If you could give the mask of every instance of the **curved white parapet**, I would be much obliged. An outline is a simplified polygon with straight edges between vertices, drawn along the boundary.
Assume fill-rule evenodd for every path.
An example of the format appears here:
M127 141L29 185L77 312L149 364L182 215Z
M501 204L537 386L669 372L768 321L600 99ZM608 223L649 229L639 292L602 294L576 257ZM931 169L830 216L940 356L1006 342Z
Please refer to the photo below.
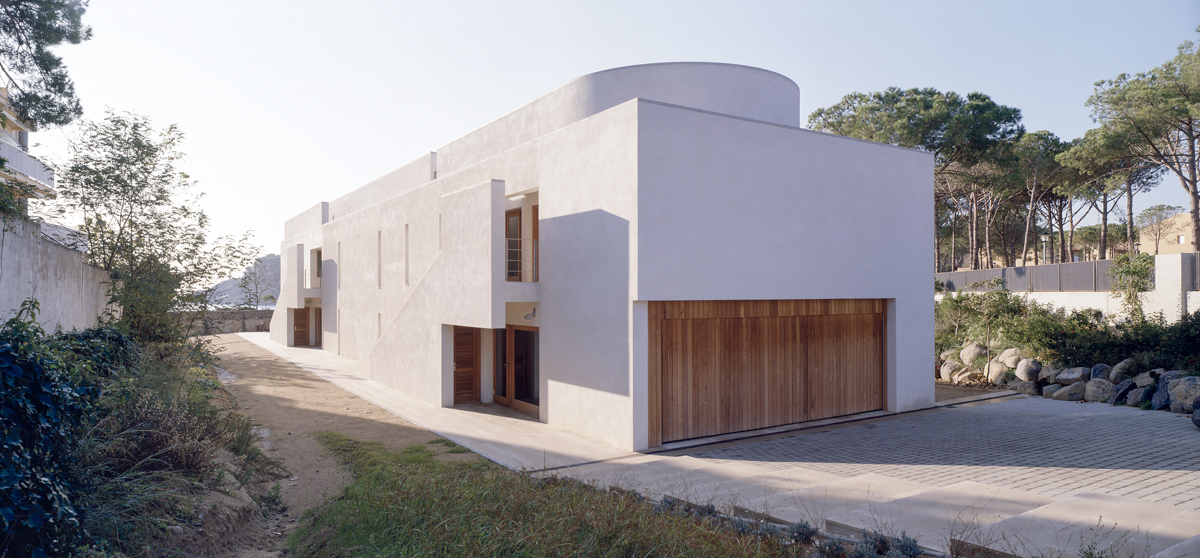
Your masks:
M640 98L743 118L792 127L799 127L799 89L795 82L781 74L753 67L721 63L681 62L630 66L601 71L578 78L518 109L437 150L439 176L443 176L633 99Z

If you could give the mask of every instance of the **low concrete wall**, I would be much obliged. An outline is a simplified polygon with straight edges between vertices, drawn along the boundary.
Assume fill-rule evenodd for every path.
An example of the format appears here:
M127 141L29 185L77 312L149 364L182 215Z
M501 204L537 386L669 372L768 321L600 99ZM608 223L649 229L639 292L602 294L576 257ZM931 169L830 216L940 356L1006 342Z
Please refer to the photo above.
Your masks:
M1196 284L1192 271L1195 267L1192 253L1175 253L1155 256L1155 290L1143 293L1142 301L1144 312L1148 315L1160 312L1168 323L1178 321L1182 315L1200 310L1200 291L1192 290ZM1116 318L1123 312L1120 295L1105 291L1089 292L1013 291L1018 294L1044 305L1048 304L1069 311L1088 308L1101 310L1107 317ZM937 293L934 301L940 301L945 294Z
M40 304L39 321L44 329L51 331L58 327L68 330L89 328L97 325L99 316L104 312L108 301L107 291L108 273L84 262L84 253L62 246L41 234L40 224L28 221L0 219L0 316L0 320L6 320L14 316L22 301L33 296Z
M267 310L218 310L208 312L206 316L207 322L206 334L218 334L248 332L268 332L274 309ZM188 320L197 319L197 313L189 312L179 313L180 320Z

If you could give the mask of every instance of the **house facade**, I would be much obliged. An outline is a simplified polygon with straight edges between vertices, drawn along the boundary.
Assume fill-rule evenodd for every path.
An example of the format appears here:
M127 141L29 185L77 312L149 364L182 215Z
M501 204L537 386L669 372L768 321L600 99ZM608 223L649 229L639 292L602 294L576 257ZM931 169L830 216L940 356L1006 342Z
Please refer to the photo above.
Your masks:
M800 129L799 88L788 77L760 69L726 64L672 63L616 68L580 78L340 198L318 204L285 223L280 294L270 336L280 344L313 346L370 364L371 380L442 407L483 401L507 405L557 427L630 449L652 448L667 442L882 409L901 411L933 406L932 311L928 273L932 263L932 157L925 153Z

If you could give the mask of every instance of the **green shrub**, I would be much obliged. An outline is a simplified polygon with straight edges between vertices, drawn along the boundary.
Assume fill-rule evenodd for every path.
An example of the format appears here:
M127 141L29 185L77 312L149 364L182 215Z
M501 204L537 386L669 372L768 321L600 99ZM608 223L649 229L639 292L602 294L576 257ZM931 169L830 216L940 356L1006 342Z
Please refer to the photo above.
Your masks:
M59 355L46 342L46 336L36 321L38 303L31 299L23 302L16 316L0 327L0 439L4 449L0 453L0 525L4 528L0 556L49 556L66 554L79 526L79 513L71 500L81 487L75 466L76 436L89 417L93 389L73 383L70 362Z

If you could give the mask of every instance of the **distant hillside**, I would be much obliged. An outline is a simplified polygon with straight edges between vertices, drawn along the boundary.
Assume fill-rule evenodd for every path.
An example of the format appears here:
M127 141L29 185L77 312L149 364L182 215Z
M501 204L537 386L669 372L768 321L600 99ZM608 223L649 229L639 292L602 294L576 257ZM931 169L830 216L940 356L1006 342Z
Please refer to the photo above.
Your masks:
M238 286L239 278L232 278L219 283L216 287L215 300L218 305L225 306L240 306L245 298L245 294ZM268 294L278 297L280 290L279 286L280 276L280 256L276 254L269 254L261 258L266 275L273 280L273 287L265 290L264 294ZM274 307L274 303L264 303L259 306L265 309Z

